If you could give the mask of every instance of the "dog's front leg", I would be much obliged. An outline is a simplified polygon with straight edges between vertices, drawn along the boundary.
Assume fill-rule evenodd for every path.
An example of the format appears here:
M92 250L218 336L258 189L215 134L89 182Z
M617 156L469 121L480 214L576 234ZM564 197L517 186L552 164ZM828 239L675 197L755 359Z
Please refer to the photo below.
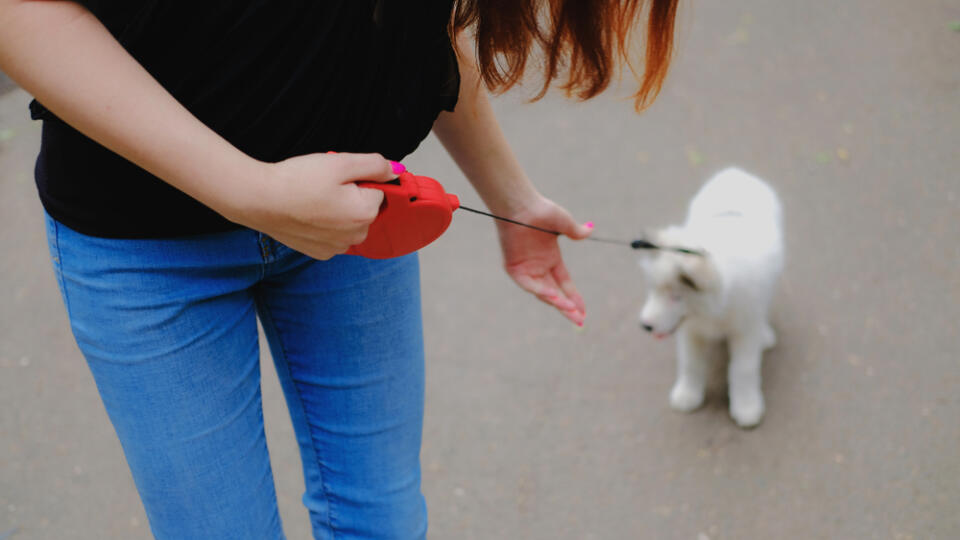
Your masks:
M700 407L704 401L707 371L706 367L707 353L706 344L700 339L681 327L677 334L677 377L674 385L670 393L670 404L673 409L684 412L690 412Z
M729 341L730 355L730 362L728 368L728 380L730 404L730 414L740 427L752 427L759 424L765 412L765 406L761 386L761 366L764 344L762 335L745 334L731 337Z

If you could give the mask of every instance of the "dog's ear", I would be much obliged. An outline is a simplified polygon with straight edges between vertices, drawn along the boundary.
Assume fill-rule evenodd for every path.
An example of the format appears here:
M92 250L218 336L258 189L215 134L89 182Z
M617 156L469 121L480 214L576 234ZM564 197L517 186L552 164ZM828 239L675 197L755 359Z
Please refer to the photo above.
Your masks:
M680 272L678 278L682 284L693 290L698 291L709 290L715 288L719 283L719 276L715 266L708 254L700 255L693 255L685 254L680 256Z
M694 280L689 276L685 273L681 272L678 277L680 283L694 291L700 291L700 288Z

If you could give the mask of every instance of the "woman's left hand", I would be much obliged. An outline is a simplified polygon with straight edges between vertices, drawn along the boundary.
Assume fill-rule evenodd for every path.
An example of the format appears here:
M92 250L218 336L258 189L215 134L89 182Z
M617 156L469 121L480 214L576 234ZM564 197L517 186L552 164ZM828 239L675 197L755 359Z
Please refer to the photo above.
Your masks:
M558 310L573 323L583 327L585 317L585 305L572 280L562 258L558 243L558 236L504 222L497 222L505 269L509 276L522 288ZM566 210L548 199L538 196L521 210L505 217L561 233L575 240L586 238L591 232L591 226L577 224Z

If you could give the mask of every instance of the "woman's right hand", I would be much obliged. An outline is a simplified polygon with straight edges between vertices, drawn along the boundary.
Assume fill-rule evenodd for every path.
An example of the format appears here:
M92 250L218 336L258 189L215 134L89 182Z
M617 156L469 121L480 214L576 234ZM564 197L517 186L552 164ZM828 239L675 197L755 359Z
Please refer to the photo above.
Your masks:
M383 195L380 190L357 187L357 180L388 181L396 177L389 161L377 154L311 154L268 165L245 154L199 120L150 75L93 14L76 2L36 2L0 0L0 68L58 117L88 137L206 205L232 221L265 233L294 249L318 259L327 259L365 240L368 227L377 216Z
M227 204L227 208L220 210L228 219L266 234L287 246L316 259L324 260L345 252L351 246L364 242L369 226L377 216L384 196L380 190L360 187L354 182L362 180L384 182L392 180L398 176L392 163L378 154L338 154L312 154L294 157L277 163L262 164L252 181L235 192L236 199Z
M58 117L78 131L236 223L258 230L311 257L327 259L366 239L367 228L377 216L383 197L381 190L357 187L357 180L388 181L396 177L389 161L377 154L311 154L268 165L245 154L199 120L150 75L93 14L76 2L36 2L0 0L0 68Z

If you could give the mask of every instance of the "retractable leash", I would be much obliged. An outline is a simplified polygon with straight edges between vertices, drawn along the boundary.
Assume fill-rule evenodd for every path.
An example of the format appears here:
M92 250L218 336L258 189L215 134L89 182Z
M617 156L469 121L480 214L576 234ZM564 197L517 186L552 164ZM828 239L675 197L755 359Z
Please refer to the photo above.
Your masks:
M431 243L444 233L451 223L453 211L459 209L557 236L562 233L471 208L462 206L457 196L446 192L441 184L434 179L405 172L395 180L388 182L361 181L356 183L362 187L381 190L385 196L377 217L370 226L366 240L352 247L345 253L375 259L384 259L398 257L420 249ZM679 247L660 246L643 239L629 241L591 236L586 240L628 246L634 249L661 250L703 256L703 252Z

